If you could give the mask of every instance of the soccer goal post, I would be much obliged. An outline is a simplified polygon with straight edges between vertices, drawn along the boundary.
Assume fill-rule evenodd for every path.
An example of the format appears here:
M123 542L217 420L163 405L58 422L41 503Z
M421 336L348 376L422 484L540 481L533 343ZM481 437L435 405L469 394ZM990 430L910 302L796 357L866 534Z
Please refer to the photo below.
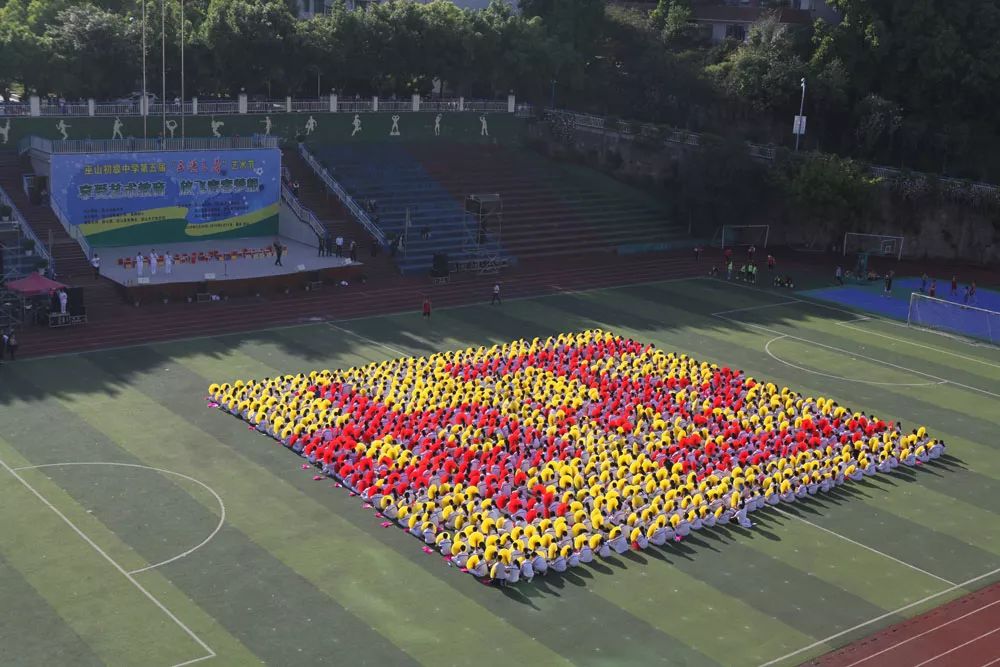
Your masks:
M742 247L755 246L759 248L766 248L769 234L769 225L723 225L719 235L721 248Z
M934 297L915 292L911 294L907 318L907 325L917 327L976 341L981 341L996 345L1000 344L1000 312L994 311Z
M847 232L844 237L843 246L843 256L854 253L865 253L871 256L893 257L900 261L902 253L905 237L899 236L857 233Z

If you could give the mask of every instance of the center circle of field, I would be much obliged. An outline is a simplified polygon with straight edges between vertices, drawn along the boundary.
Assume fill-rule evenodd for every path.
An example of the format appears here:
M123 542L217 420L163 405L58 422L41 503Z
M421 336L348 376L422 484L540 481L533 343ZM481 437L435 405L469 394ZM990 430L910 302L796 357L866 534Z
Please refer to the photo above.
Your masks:
M764 346L764 351L774 360L784 365L797 370L826 378L877 386L902 387L918 387L940 385L942 381L902 382L892 382L871 380L866 378L850 377L828 373L803 366L783 359L773 352L771 348L773 344L779 341L789 339L788 335L781 335L771 338Z
M131 571L127 574L132 575L154 569L185 557L204 546L215 537L224 525L226 518L226 507L220 495L207 484L195 478L185 474L170 470L139 464L112 462L63 462L17 467L16 471L81 466L101 466L140 469L177 477L199 485L210 493L218 504L220 514L218 523L208 536L196 545L170 558Z

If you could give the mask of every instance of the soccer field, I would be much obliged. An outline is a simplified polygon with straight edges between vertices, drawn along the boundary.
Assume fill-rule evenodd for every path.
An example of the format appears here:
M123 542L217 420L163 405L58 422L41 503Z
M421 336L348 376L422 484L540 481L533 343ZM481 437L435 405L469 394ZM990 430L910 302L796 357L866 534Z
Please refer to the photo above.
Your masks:
M574 293L435 311L429 324L417 312L8 363L0 371L0 665L303 665L328 664L428 665L794 665L1000 579L1000 352L797 298L789 291L757 290L702 278ZM459 571L394 525L385 529L360 500L301 466L303 460L238 420L205 406L211 382L365 365L373 361L596 328L744 371L753 377L902 422L906 432L920 424L949 445L945 457L931 464L846 484L825 495L756 512L750 531L732 525L698 531L681 542L635 551L505 588L486 586Z

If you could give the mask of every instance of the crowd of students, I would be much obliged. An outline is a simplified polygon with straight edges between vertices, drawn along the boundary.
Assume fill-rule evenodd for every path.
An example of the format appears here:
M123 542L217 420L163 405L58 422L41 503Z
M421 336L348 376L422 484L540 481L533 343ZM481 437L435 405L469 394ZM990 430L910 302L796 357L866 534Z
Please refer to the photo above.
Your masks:
M683 539L690 531L734 521L751 528L749 513L771 503L791 502L900 465L916 465L942 455L944 444L919 428L905 434L899 424L849 410L829 398L805 396L730 368L702 362L599 330L375 363L363 367L210 385L209 400L290 448L368 502L388 521L394 521L465 571L492 581L511 583L549 570L560 571L593 558Z

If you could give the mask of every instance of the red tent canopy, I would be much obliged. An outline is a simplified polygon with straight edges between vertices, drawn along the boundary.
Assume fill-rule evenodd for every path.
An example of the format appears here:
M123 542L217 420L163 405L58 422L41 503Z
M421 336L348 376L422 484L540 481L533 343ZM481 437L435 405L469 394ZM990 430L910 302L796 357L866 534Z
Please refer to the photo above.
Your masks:
M5 288L20 295L29 297L49 294L58 289L65 288L66 285L52 280L38 273L32 273L27 277L17 280L8 282Z

